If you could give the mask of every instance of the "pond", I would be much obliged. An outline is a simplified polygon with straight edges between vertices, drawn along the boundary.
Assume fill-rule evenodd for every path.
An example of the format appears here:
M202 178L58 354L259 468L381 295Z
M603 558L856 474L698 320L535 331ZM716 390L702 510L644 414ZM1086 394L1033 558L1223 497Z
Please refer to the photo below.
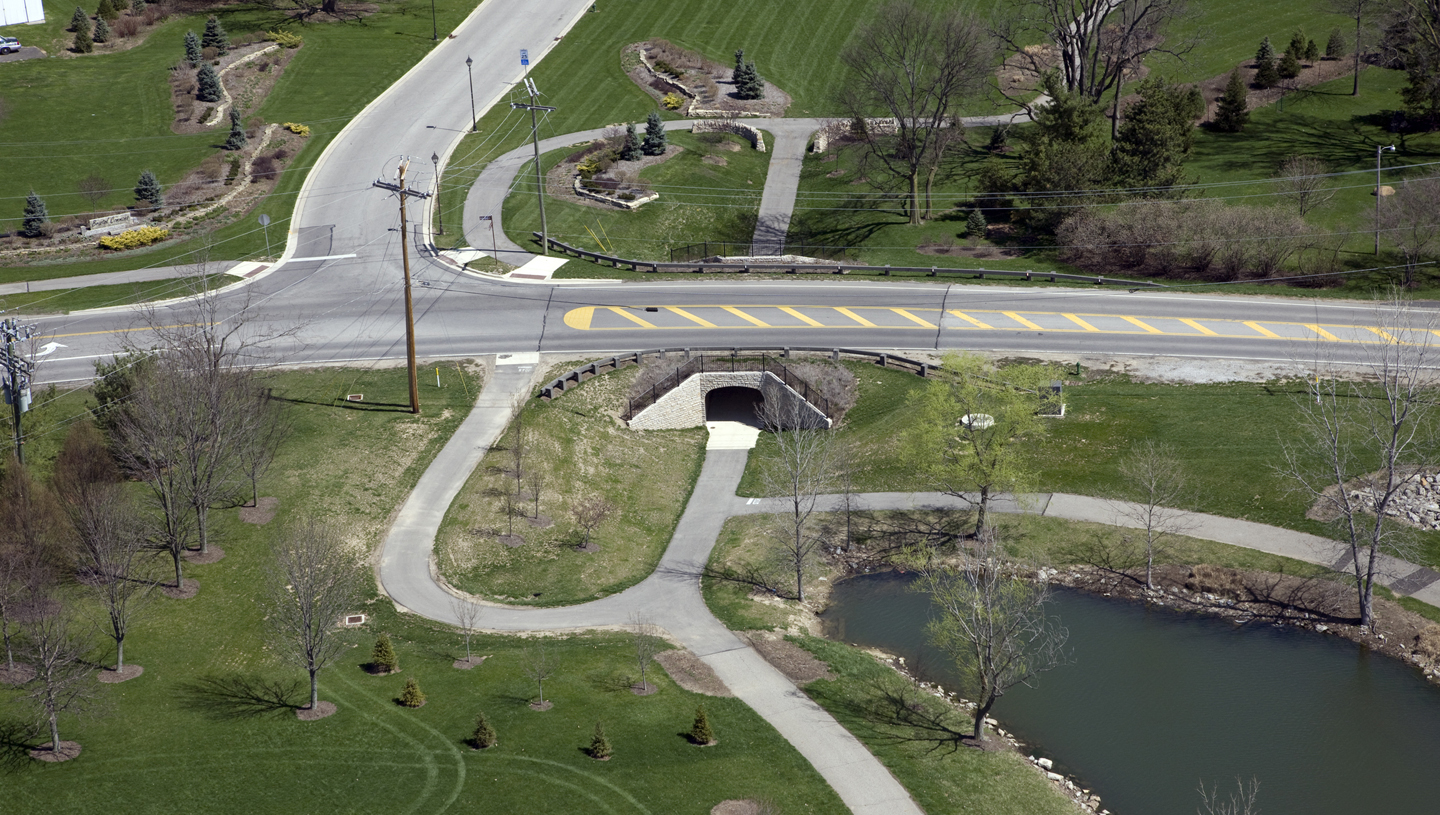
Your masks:
M1266 815L1432 814L1440 811L1440 690L1428 684L1415 669L1339 638L1290 628L1236 624L1219 618L1184 614L1059 588L1052 607L1069 630L1073 661L1042 676L1035 687L1014 688L997 703L991 715L1056 767L1102 797L1102 805L1116 815L1188 815L1197 811L1199 782L1234 786L1234 778L1260 780L1259 808ZM953 671L925 642L924 627L930 613L928 598L910 590L910 578L874 574L837 583L824 619L831 638L897 653L926 678L958 691Z

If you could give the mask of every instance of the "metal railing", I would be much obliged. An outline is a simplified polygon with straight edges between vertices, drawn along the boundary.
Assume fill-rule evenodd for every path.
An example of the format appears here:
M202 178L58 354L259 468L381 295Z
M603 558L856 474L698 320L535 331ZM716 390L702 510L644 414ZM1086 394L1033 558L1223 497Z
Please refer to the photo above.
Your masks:
M550 247L584 260L609 264L613 267L655 273L737 273L764 272L842 274L853 272L879 273L888 276L895 272L924 274L928 276L961 275L983 279L987 277L1031 280L1069 281L1136 288L1164 288L1165 284L1153 282L1053 272L1015 271L937 267L877 266L839 262L807 263L776 261L754 261L743 263L670 262L629 259L580 249L551 238L547 240ZM541 233L533 232L533 236L538 240L542 239Z

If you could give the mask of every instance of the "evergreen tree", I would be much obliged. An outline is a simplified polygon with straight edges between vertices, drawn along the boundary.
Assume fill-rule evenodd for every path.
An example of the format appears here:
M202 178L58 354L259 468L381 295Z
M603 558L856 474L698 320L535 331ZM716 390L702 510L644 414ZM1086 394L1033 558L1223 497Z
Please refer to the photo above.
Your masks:
M734 54L735 58L735 67L732 73L732 82L738 87L741 82L741 78L744 71L745 64L743 59L744 53L743 49L737 49Z
M1025 199L1036 204L1022 208L1024 220L1035 228L1050 230L1071 213L1070 204L1090 204L1095 199L1083 191L1102 189L1112 186L1111 148L1105 114L1094 100L1086 94L1067 90L1057 71L1050 71L1044 78L1042 86L1053 102L1037 109L1033 124L1016 132L1021 144L1018 174L1005 182L1006 191L1055 194Z
M697 707L696 716L688 736L693 743L699 745L710 745L716 742L705 710L702 705Z
M197 99L202 102L212 103L220 101L222 96L219 76L210 63L202 61L196 73L197 87Z
M1277 68L1277 72L1281 78L1290 79L1297 77L1301 71L1301 66L1299 61L1294 53L1287 51L1281 58Z
M114 4L109 0L100 0L96 15L99 20L112 21L118 18L119 13Z
M656 156L663 155L667 148L667 136L658 111L651 111L647 117L646 132L641 148L642 152L646 155Z
M193 66L199 65L203 60L203 56L199 36L193 31L187 31L184 40L185 60Z
M637 160L641 157L640 146L640 141L633 123L629 123L626 127L626 135L620 151L620 159L624 161L633 161Z
M146 0L131 0L130 5L130 9L132 16L138 17L144 14L147 5Z
M738 98L748 100L757 100L763 98L764 90L764 84L753 62L747 62L744 67L736 86L736 94Z
M1225 92L1219 100L1213 124L1215 129L1224 132L1241 132L1248 121L1249 114L1247 108L1248 91L1237 69L1230 76Z
M601 723L597 722L595 730L589 747L587 751L592 758L599 760L605 760L611 757L613 753L612 748L605 734Z
M1258 63L1257 70L1254 79L1255 84L1262 89L1272 87L1279 83L1280 77L1273 60L1266 60Z
M153 171L145 169L140 176L134 191L137 202L145 203L154 208L162 207L164 201L162 189Z
M1319 50L1316 42L1312 39L1307 41L1303 56L1303 60L1308 63L1315 63L1319 58Z
M27 196L22 224L21 233L24 237L37 238L44 235L43 225L49 220L47 207L43 199L32 189Z
M1306 40L1302 32L1297 31L1292 34L1292 37L1286 49L1286 53L1294 55L1297 60L1303 56L1306 45Z
M1337 59L1348 53L1348 45L1344 33L1338 28L1334 28L1330 34L1327 40L1325 52L1325 56L1330 59Z
M1184 164L1193 146L1194 123L1204 112L1204 101L1197 89L1169 83L1157 77L1150 77L1136 87L1140 100L1128 107L1113 146L1113 159L1117 178L1123 184L1136 187L1165 188L1180 182Z
M387 634L382 633L377 639L373 648L370 663L371 670L377 673L392 673L398 670L398 661L390 639Z
M482 711L477 718L475 727L470 739L471 746L475 749L487 749L498 744L497 735Z
M417 708L421 706L425 703L425 695L420 689L416 680L413 678L407 678L398 702L403 706L411 708Z
M92 36L93 41L97 43L103 43L108 41L111 35L111 31L104 17L102 15L96 22L94 28L94 32Z
M1255 61L1258 69L1260 64L1269 61L1273 61L1275 54L1274 48L1270 42L1267 35L1262 41L1257 51Z
M243 148L247 142L247 138L241 123L240 113L236 107L232 106L230 113L230 133L224 146L225 150L237 151Z
M203 48L215 48L221 54L228 52L229 46L228 37L217 17L212 15L207 18L201 44Z
M88 25L75 33L73 44L73 50L78 53L91 53L93 50L93 41L91 31Z
M73 15L69 29L78 33L82 28L89 29L90 25L89 17L83 8L77 6Z
M984 214L978 207L971 210L966 221L966 227L967 237L975 239L985 238L988 225Z

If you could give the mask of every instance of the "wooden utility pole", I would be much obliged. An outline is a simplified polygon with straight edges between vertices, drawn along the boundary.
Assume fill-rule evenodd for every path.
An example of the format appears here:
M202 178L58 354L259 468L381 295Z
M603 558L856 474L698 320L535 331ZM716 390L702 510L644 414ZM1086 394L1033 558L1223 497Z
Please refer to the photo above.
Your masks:
M405 301L407 365L411 410L412 414L420 414L418 391L416 349L415 343L413 302L408 252L408 229L406 217L406 199L405 176L409 160L402 160L399 166L398 175L400 214L400 231L402 239L402 261L404 273L404 297Z
M541 223L542 243L542 254L548 256L549 245L548 240L548 229L544 204L545 183L542 171L538 146L538 121L536 115L537 111L550 112L555 111L556 107L537 105L539 93L533 82L528 76L523 79L530 98L530 103L511 103L512 109L527 109L531 112L532 124L532 141L534 154L535 174Z

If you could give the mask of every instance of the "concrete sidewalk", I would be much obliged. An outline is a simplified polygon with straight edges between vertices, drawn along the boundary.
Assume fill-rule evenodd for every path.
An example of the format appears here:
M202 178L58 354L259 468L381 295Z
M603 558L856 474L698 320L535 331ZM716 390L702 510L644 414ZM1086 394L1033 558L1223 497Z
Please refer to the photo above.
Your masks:
M199 273L194 265L181 265L60 278L0 284L0 295L8 295L33 292L65 290L105 285L118 285L144 283L195 276ZM206 274L230 273L242 263L232 261L210 263L205 270Z

